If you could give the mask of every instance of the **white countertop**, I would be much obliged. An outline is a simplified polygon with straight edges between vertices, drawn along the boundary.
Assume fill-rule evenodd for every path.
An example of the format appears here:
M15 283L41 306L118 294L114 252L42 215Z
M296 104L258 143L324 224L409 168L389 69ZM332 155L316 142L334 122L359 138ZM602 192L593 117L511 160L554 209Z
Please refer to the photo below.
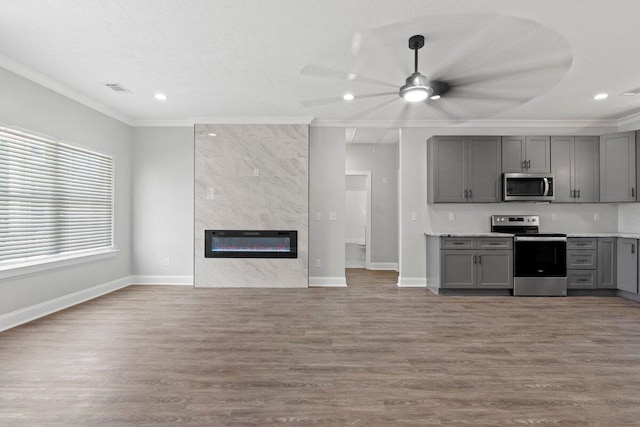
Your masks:
M513 237L514 235L509 233L487 232L436 232L432 231L423 233L428 236L439 237ZM567 237L572 238L578 238L582 237L585 238L610 237L629 238L640 239L640 233L624 233L616 232L602 233L587 233L567 233Z
M513 237L514 235L509 233L489 232L425 232L424 234L428 236L441 237Z

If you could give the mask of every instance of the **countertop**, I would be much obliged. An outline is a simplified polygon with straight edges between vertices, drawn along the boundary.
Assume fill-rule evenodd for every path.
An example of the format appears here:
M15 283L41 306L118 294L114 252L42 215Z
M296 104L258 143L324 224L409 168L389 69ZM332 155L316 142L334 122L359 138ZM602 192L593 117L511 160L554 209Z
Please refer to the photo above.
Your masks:
M424 234L428 236L441 237L513 237L514 235L509 233L489 232L425 232Z
M442 237L513 237L514 235L509 233L487 232L432 232L424 232L425 236ZM590 233L567 233L567 237L572 238L585 238L610 237L627 238L640 239L640 233L627 233L615 232L601 233L603 232L596 233L594 232Z

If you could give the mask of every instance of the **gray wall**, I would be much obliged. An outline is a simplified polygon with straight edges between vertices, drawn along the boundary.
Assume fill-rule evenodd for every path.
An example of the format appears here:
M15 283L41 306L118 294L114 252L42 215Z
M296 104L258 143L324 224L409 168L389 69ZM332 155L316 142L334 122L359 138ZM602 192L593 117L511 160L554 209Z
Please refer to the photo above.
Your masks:
M310 221L309 228L310 236L309 259L310 285L345 285L345 133L344 128L322 127L310 127L309 211ZM330 212L336 212L336 220L330 222L329 217ZM316 267L316 260L320 260L321 267ZM315 217L319 212L320 220Z
M194 285L200 287L308 287L308 220L309 142L308 125L195 125L195 191L194 250L195 270ZM206 229L259 230L297 230L297 259L252 259L204 258L204 233Z
M397 180L398 170L398 144L346 144L346 170L361 171L371 171L371 263L397 263L398 259L398 184Z
M134 128L133 168L133 259L132 274L140 276L182 276L177 281L190 283L193 279L193 227L194 133L193 127L164 127L148 128ZM169 265L165 265L168 257Z
M132 131L130 127L4 69L0 68L0 85L2 92L0 99L0 122L36 132L106 153L114 156L115 172L115 244L119 251L116 257L48 271L40 273L0 280L0 315L4 314L128 276L131 272L131 264L132 148Z

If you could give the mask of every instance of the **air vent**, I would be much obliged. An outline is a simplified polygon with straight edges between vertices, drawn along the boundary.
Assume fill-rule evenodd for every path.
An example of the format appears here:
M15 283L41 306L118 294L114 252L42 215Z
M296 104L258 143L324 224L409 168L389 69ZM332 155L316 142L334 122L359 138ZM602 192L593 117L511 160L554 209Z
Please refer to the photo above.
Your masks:
M634 88L636 89L631 89L624 92L619 95L623 96L634 96L640 93L640 88Z
M118 83L106 83L105 86L109 88L118 93L132 93L131 91L120 84Z

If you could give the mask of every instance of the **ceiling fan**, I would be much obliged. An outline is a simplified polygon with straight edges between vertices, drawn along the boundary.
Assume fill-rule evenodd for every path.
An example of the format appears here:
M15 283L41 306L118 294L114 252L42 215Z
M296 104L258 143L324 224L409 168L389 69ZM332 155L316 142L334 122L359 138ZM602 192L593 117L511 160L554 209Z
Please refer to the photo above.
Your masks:
M339 91L339 95L324 98L304 97L301 104L315 113L316 117L348 120L391 118L395 121L430 119L460 122L489 116L503 110L515 107L544 94L564 76L571 66L572 57L568 43L555 32L534 21L512 16L464 15L441 17L424 17L408 23L394 25L362 34L356 42L347 43L347 51L339 47L324 60L305 66L300 72L304 93L312 93L314 85L318 85L318 94ZM411 29L418 30L408 40L408 48L413 51L413 72L406 77L403 85L398 84L397 72L390 69L389 63L395 63L398 69L404 69L403 65L397 66L407 56L399 48L399 36ZM427 33L427 74L419 71L419 51L425 47L425 37ZM375 92L371 90L375 86L389 88L384 92ZM384 53L392 57L390 61L382 57ZM328 81L340 81L329 86ZM421 31L428 26L430 31Z
M425 38L421 35L415 35L409 38L409 48L414 50L414 72L406 79L406 83L399 90L399 95L405 100L409 102L420 102L429 98L432 100L438 100L449 90L449 86L446 82L434 81L430 81L418 71L418 51L424 46Z

